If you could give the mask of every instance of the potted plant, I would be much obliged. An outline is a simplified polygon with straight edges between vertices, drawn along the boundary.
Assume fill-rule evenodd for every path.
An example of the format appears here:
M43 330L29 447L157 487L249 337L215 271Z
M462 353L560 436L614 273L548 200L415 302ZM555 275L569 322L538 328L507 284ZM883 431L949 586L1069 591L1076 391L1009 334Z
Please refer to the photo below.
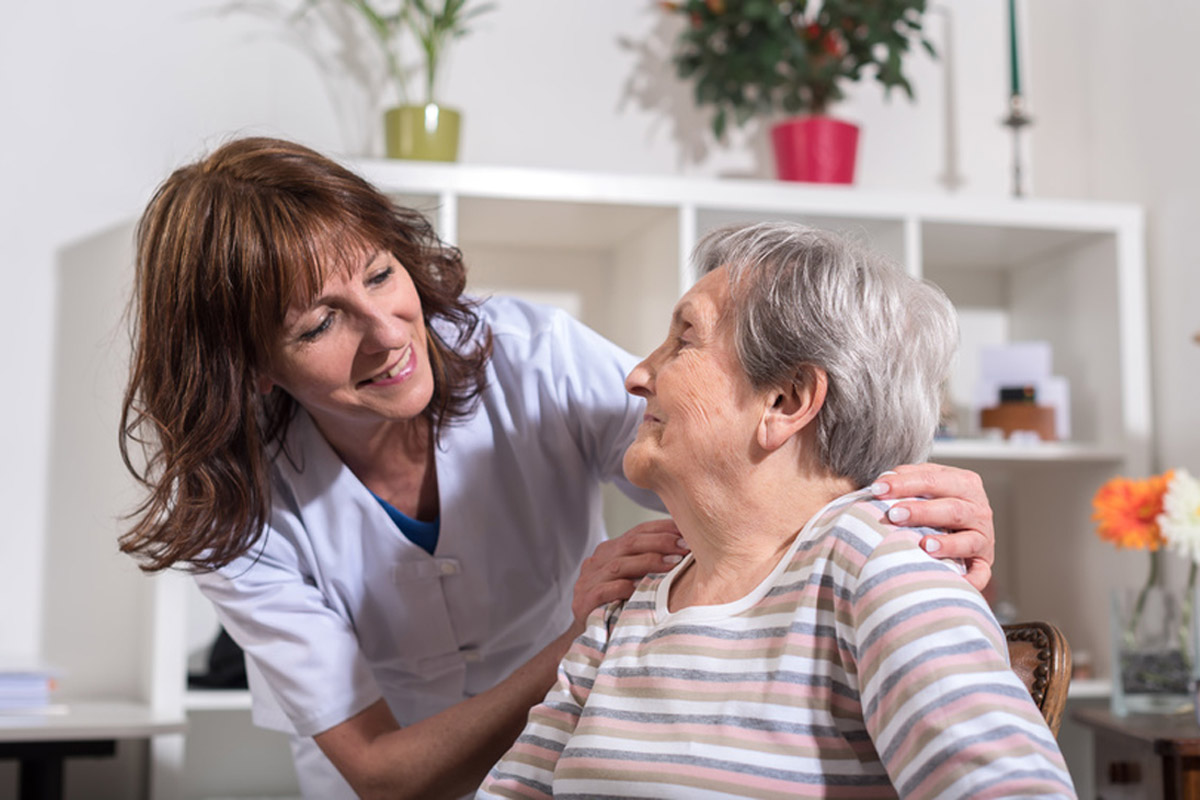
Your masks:
M401 0L389 11L380 10L372 0L306 0L305 9L320 3L339 2L352 9L364 19L374 36L396 94L397 104L384 111L386 150L388 157L446 161L457 160L461 113L438 103L434 94L440 68L450 42L468 33L470 24L480 15L494 8L494 3L471 0ZM414 67L403 60L402 46L413 43L420 51L420 64ZM420 72L420 94L413 94L414 73Z
M715 107L711 130L721 139L731 119L740 127L754 117L789 117L771 127L779 177L788 180L853 183L859 127L828 116L829 107L843 98L845 85L870 75L889 93L899 87L911 100L914 90L902 71L903 59L914 40L936 58L934 48L921 31L927 0L670 0L660 5L670 13L682 15L688 21L677 37L672 57L680 77L694 82L695 103Z

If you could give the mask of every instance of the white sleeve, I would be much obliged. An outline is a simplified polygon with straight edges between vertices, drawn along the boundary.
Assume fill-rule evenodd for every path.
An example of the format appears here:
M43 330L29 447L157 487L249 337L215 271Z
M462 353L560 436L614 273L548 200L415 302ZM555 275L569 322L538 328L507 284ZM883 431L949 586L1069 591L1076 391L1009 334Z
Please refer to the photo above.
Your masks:
M221 623L244 651L249 664L261 675L271 696L267 702L256 696L254 714L257 725L307 737L321 733L357 714L382 696L360 647L350 621L330 606L311 578L311 570L294 534L301 522L292 514L276 506L269 527L253 550L216 572L197 574L196 581L203 594L214 604ZM252 686L260 694L264 686Z

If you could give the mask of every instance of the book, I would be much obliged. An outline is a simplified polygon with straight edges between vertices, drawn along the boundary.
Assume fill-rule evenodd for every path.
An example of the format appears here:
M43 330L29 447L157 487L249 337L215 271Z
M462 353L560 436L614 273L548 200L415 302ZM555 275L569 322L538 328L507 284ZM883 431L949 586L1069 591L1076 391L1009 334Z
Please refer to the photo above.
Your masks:
M56 670L40 665L0 659L0 713L5 711L35 709L50 705L53 693L57 685L58 674Z

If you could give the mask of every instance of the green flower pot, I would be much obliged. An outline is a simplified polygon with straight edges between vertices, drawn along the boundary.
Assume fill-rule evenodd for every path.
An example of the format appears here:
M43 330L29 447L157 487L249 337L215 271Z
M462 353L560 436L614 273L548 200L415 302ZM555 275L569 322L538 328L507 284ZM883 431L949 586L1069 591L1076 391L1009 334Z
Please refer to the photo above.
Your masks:
M460 112L433 103L422 106L398 106L385 111L386 154L390 158L443 161L452 162L457 160L460 125Z

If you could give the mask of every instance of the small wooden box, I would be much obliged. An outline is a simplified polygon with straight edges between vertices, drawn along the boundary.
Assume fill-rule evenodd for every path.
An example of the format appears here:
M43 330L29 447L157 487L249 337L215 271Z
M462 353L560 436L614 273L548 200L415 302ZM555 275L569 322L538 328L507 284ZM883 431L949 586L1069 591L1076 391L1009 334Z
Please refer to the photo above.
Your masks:
M1056 441L1054 408L1026 403L1003 403L997 406L982 409L980 423L982 429L992 428L1002 430L1006 438L1010 437L1013 431L1034 431L1042 441Z

